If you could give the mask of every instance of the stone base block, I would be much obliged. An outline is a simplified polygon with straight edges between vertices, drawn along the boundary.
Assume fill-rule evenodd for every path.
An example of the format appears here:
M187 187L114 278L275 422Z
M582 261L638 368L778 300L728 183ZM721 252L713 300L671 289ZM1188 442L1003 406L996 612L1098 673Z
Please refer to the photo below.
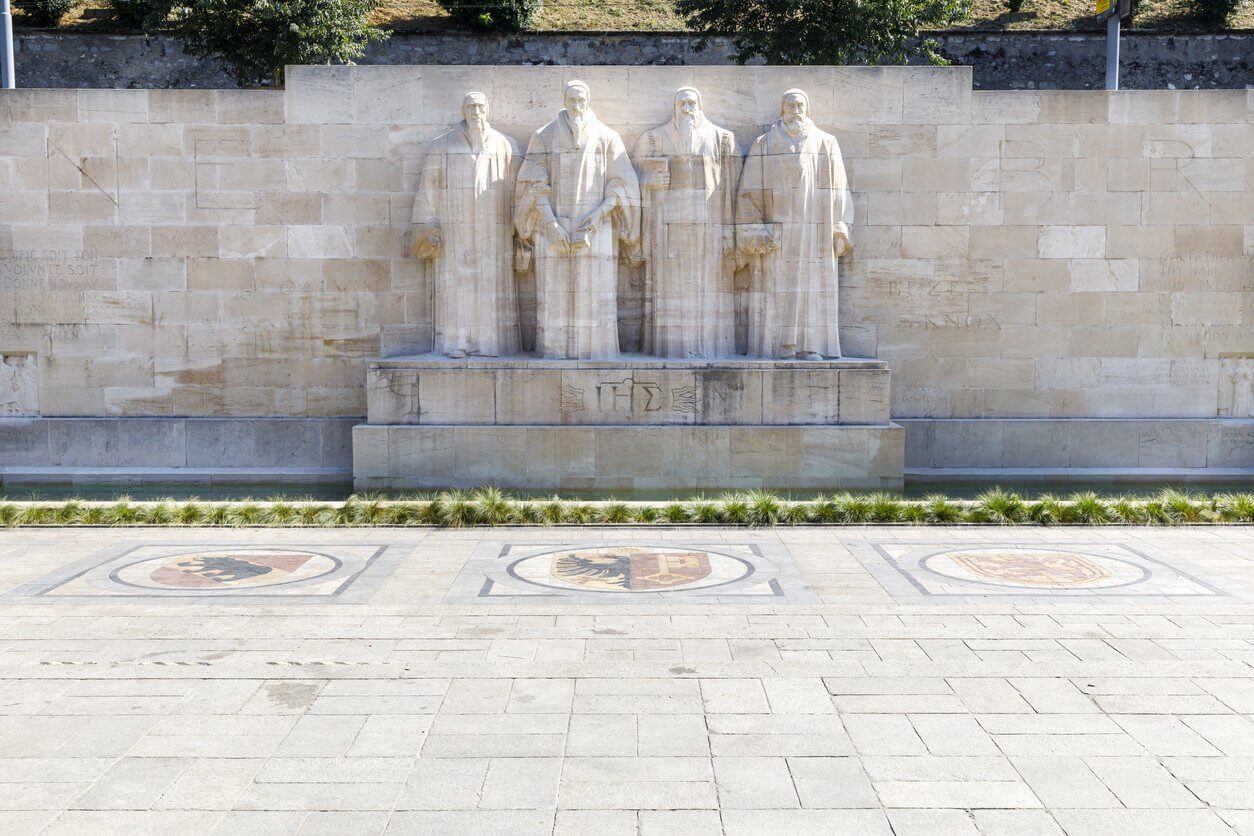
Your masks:
M823 426L545 426L359 425L352 430L355 489L420 489L469 487L491 484L504 488L540 490L661 490L690 491L763 488L780 490L895 489L903 485L905 433L898 424Z
M888 424L890 369L884 361L851 358L819 361L782 361L739 359L708 361L665 360L633 355L607 361L549 361L532 358L469 358L457 360L427 355L380 360L370 364L367 386L367 411L369 424L544 425L849 425Z

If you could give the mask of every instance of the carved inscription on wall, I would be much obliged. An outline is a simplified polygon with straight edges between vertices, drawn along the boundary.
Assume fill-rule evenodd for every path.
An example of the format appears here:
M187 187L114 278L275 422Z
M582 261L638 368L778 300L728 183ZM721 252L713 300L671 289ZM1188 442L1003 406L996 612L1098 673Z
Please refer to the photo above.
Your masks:
M588 399L592 404L585 402L582 389L566 386L562 389L560 411L565 414L584 411L589 405L602 415L641 416L652 413L667 412L696 415L697 409L697 390L695 386L666 387L654 381L639 381L630 376L600 380L596 385L594 398Z
M60 289L79 289L103 274L95 252L88 250L14 249L0 251L0 283L7 290Z

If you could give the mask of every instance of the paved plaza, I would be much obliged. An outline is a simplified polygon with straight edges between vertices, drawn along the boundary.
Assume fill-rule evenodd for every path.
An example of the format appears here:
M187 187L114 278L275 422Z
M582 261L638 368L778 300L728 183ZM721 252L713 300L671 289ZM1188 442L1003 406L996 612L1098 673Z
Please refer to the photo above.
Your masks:
M13 833L122 833L897 834L1254 834L1254 528L806 528L769 530L625 527L429 530L18 529L0 532L0 828Z

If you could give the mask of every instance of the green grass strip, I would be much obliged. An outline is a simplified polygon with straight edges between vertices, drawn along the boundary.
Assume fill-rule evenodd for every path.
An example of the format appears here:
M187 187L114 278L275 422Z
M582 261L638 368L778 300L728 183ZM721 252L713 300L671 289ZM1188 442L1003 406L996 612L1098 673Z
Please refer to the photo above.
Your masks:
M1061 498L1046 494L1031 500L1001 489L989 490L973 499L952 499L938 493L921 499L903 499L887 493L837 493L799 501L765 491L730 492L718 496L650 502L518 498L495 488L485 487L470 491L452 491L397 497L361 494L340 502L283 499L226 501L173 500L135 501L126 496L110 502L81 501L0 503L0 525L10 528L84 526L123 527L433 527L573 525L712 525L762 527L814 525L1073 525L1144 525L1167 526L1254 523L1254 493L1198 494L1169 489L1153 495L1104 498L1088 491Z

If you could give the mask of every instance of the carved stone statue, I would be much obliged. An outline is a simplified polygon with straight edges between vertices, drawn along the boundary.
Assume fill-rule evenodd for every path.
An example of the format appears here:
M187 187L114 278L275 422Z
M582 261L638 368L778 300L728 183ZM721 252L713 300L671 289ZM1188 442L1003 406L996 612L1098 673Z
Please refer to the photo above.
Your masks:
M699 91L686 86L675 93L673 120L641 135L632 155L641 176L643 207L641 242L645 258L645 310L644 353L670 358L698 357L713 358L734 355L733 227L735 187L740 175L741 161L732 133L709 122L704 115Z
M518 155L515 141L489 126L487 98L480 92L467 93L462 106L463 121L435 139L429 147L423 163L413 211L413 256L434 260L433 351L456 358L468 355L493 356L516 353L520 350L518 304L514 272L513 234L511 210Z
M617 315L617 260L620 242L629 247L638 239L640 198L637 178L620 136L597 119L590 106L590 88L581 81L566 84L561 114L532 135L516 186L515 223L520 240L533 243L537 302L536 352L546 358L612 358L619 355Z
M834 137L818 129L810 118L808 95L794 88L782 96L780 120L754 142L746 161L736 202L737 242L741 252L751 257L751 276L748 309L748 355L757 357L813 359L841 356L838 331L838 258L853 250L848 233L853 211L840 149Z

